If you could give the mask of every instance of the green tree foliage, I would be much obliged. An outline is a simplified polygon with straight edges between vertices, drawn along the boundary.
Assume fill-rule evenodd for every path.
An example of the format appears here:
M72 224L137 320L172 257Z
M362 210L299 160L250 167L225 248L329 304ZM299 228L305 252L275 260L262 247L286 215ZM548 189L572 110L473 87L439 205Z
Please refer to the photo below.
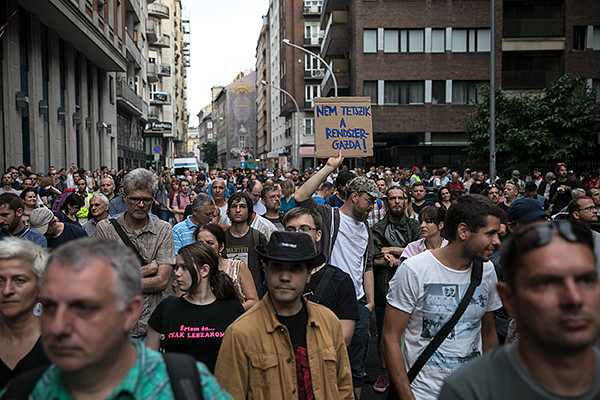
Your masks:
M551 83L542 93L509 94L500 89L496 89L496 151L498 164L508 166L528 165L533 162L568 161L587 159L596 156L598 137L600 130L600 104L597 90L589 87L585 79L579 77L571 79L565 75ZM473 162L487 163L489 156L490 86L480 87L484 101L477 105L464 124L469 141L467 148L468 158Z
M211 167L216 165L217 163L218 158L217 149L217 143L214 141L209 141L202 144L202 149L204 156L204 162L206 162Z

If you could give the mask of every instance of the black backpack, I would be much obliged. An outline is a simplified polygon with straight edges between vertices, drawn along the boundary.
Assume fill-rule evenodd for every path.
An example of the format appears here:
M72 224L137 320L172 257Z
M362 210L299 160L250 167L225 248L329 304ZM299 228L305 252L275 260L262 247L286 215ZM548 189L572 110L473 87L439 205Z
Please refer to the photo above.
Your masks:
M200 380L195 358L187 354L167 353L163 355L166 365L175 400L197 399L202 400L203 396ZM2 398L2 400L24 400L28 398L35 385L49 366L43 366L25 372L16 377Z

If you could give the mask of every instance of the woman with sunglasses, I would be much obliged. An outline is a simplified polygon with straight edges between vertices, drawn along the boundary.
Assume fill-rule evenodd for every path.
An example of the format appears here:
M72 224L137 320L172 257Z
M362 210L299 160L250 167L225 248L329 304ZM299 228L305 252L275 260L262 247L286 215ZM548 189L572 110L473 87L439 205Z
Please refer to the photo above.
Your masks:
M219 269L219 259L215 251L207 243L195 242L180 249L176 257L175 276L181 289L186 292L182 297L171 296L161 301L148 321L147 347L157 351L162 348L165 352L174 352L190 354L203 363L213 372L224 333L227 327L245 311L239 302L231 279Z
M227 274L231 279L242 304L245 310L249 309L258 302L258 296L254 280L250 271L243 260L237 259L228 259L225 251L226 243L226 236L223 230L219 225L213 224L205 224L198 227L193 235L197 241L205 243L212 247L219 256L219 270Z

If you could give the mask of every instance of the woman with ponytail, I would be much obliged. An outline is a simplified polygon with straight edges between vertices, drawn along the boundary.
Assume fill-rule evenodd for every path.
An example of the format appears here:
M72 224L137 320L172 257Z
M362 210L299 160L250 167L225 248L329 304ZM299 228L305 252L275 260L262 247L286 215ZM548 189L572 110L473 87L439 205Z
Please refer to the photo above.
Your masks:
M186 293L181 297L169 296L161 301L148 321L147 347L156 350L189 354L205 364L213 372L224 332L233 321L245 311L240 303L232 281L227 275L219 270L219 258L213 248L203 242L195 242L180 249L176 258L175 275L180 288Z

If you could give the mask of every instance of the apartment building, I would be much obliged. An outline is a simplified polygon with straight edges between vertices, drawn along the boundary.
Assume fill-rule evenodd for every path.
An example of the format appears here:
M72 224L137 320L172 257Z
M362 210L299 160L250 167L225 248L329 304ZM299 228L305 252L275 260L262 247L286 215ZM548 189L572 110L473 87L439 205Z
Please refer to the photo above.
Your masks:
M375 155L363 162L390 165L459 165L463 158L462 152L466 139L461 123L478 100L477 84L489 82L491 46L491 2L486 0L418 0L408 1L360 0L324 0L321 22L324 38L320 53L334 70L341 95L370 97L372 105ZM595 0L497 0L495 10L496 21L494 29L495 85L508 90L539 90L564 73L585 77L594 85L600 76L600 8ZM331 76L327 72L322 82L322 95L331 95L333 88Z
M286 162L297 168L303 169L313 165L315 149L314 144L314 109L313 98L321 96L321 82L325 74L325 69L318 59L300 50L283 44L284 39L315 53L319 53L323 37L320 19L323 1L317 0L294 1L290 0L271 0L269 9L270 69L271 84L288 92L298 104L298 111L293 100L285 93L275 88L270 89L271 107L271 151L267 154L270 160L278 160L282 157L287 157Z
M147 165L154 163L153 148L157 145L161 145L160 165L169 167L173 166L173 158L180 152L187 152L185 148L185 134L189 117L185 108L186 92L186 68L189 64L189 20L183 20L180 0L158 0L148 3L148 18L146 26L146 33L149 43L147 75L149 84L149 95L148 122L144 131L144 145Z
M256 159L256 128L257 124L256 117L256 71L245 71L239 73L230 84L222 88L215 94L215 87L213 91L212 113L214 122L213 127L217 142L218 163L221 168L225 168L245 166L253 167Z
M256 50L256 118L257 122L256 135L256 157L259 161L255 167L260 168L270 166L272 169L273 165L269 165L268 155L271 149L270 99L270 88L262 82L270 82L269 65L269 58L270 54L269 47L269 27L268 16L263 16L263 25L259 37Z
M50 165L61 167L74 163L83 168L92 169L104 165L117 166L117 121L115 83L115 72L124 72L127 66L126 49L125 2L110 0L100 2L89 0L8 0L0 3L0 20L4 22L15 13L3 32L0 41L0 170L14 164L27 164L40 171L46 171Z

